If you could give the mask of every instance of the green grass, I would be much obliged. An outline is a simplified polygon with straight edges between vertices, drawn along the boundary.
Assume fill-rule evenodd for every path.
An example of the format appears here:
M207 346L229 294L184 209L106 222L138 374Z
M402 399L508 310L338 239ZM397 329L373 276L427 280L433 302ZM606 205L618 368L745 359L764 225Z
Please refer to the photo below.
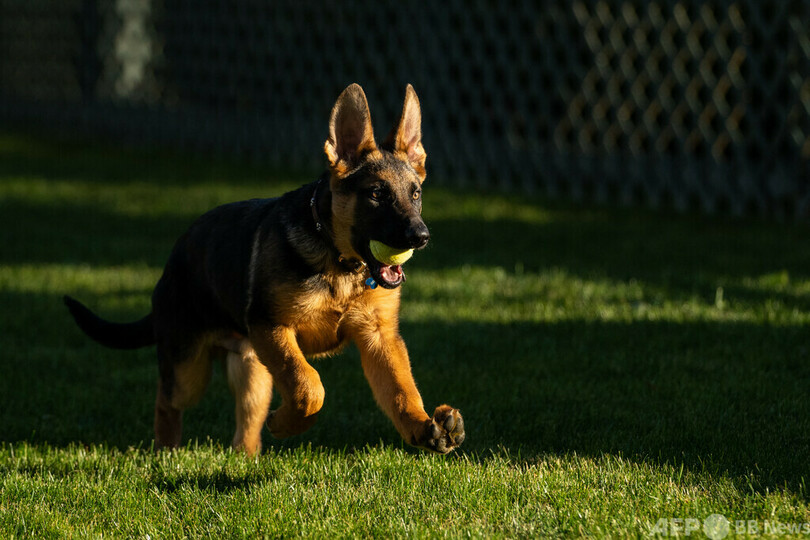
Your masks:
M185 415L187 448L172 454L151 453L151 415L157 376L153 349L118 353L93 344L75 328L60 301L63 293L74 295L113 320L135 319L148 310L150 293L173 242L197 215L222 202L281 193L308 180L281 172L173 155L0 136L0 511L0 536L252 537L259 536L646 536L660 518L704 519L713 513L758 523L810 523L810 260L807 227L656 214L635 210L579 209L524 197L458 192L426 183L425 214L432 231L431 245L408 263L408 280L403 292L402 329L427 408L446 401L462 409L469 434L460 452L446 457L423 455L406 447L374 403L354 350L316 363L328 395L316 427L303 435L279 442L265 435L265 453L254 461L227 450L233 427L232 402L220 368L203 402Z

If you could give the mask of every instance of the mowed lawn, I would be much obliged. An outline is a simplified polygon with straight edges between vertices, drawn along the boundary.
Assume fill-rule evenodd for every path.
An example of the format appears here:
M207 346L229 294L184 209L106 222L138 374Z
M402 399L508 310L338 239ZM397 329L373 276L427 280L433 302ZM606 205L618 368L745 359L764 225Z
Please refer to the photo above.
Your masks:
M153 348L131 352L106 350L78 332L60 299L70 293L112 320L132 320L147 313L152 288L174 241L198 214L224 202L279 194L309 180L297 175L185 156L33 140L6 135L0 145L0 536L136 537L377 536L646 536L697 527L712 513L727 518L733 534L741 521L756 523L760 533L810 521L810 227L599 208L579 209L530 197L454 191L429 176L424 201L432 242L407 264L401 319L416 378L429 411L444 401L462 409L468 436L460 451L445 457L426 455L405 446L373 400L354 349L315 363L326 388L326 403L313 430L282 442L265 435L265 452L256 460L229 451L234 408L220 365L201 404L185 415L185 449L154 455L151 428L157 368Z

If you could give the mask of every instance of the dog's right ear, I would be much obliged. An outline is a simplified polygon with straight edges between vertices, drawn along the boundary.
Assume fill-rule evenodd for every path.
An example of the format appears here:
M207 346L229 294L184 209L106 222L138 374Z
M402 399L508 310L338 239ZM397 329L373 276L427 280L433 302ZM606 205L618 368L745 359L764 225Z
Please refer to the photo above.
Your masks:
M341 93L332 109L329 126L329 137L325 143L324 149L329 161L330 167L337 176L343 176L356 167L360 162L364 155L376 149L368 104L365 94L360 85L354 83L348 87Z

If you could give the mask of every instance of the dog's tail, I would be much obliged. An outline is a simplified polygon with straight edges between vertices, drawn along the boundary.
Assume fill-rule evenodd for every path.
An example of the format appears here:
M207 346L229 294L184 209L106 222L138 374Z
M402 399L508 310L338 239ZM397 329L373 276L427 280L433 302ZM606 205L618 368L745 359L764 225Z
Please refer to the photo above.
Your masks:
M91 338L104 346L117 349L134 349L148 346L155 343L152 313L133 323L113 323L100 318L85 306L67 294L64 298L64 302L80 329Z

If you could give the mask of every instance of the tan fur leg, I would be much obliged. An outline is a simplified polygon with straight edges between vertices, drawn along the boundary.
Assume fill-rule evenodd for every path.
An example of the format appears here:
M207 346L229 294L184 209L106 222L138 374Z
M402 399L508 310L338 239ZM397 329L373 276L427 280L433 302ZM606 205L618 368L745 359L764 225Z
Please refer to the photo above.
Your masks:
M283 438L304 432L314 424L318 412L322 407L325 393L318 373L309 364L298 346L294 330L287 327L251 328L250 340L260 360L267 368L282 397L282 404L278 410L272 412L267 425L275 437Z
M379 335L373 340L366 339L358 342L363 370L377 402L385 414L390 418L401 435L408 442L414 445L414 441L422 433L424 424L430 418L424 409L423 401L412 376L408 354L403 339L397 334Z
M182 411L198 403L202 396L210 380L212 371L211 366L210 352L211 340L207 338L200 339L194 348L193 353L180 362L172 366L173 372L170 379L173 383L171 388L165 388L163 380L159 382L155 408L155 417L154 424L156 448L175 448L180 445L182 433ZM158 355L162 354L159 344Z
M174 384L171 395L171 403L173 407L182 410L192 407L200 401L210 381L212 373L212 365L210 357L210 341L199 345L195 355L174 367Z
M162 383L159 382L157 396L155 406L154 431L155 439L155 449L158 450L165 448L175 448L180 445L182 433L182 411L177 409L172 406L162 387Z
M399 333L394 319L375 319L372 312L356 317L352 331L360 352L363 370L379 406L392 421L403 439L410 444L439 453L447 453L456 448L465 438L463 420L458 410L446 405L438 406L432 418L425 412L423 402L412 375L407 349Z
M229 385L235 397L236 405L236 430L233 441L233 448L245 451L249 455L255 455L261 451L261 432L269 410L272 393L272 379L266 367L261 363L253 350L245 341L239 351L229 351L226 359L227 371Z

